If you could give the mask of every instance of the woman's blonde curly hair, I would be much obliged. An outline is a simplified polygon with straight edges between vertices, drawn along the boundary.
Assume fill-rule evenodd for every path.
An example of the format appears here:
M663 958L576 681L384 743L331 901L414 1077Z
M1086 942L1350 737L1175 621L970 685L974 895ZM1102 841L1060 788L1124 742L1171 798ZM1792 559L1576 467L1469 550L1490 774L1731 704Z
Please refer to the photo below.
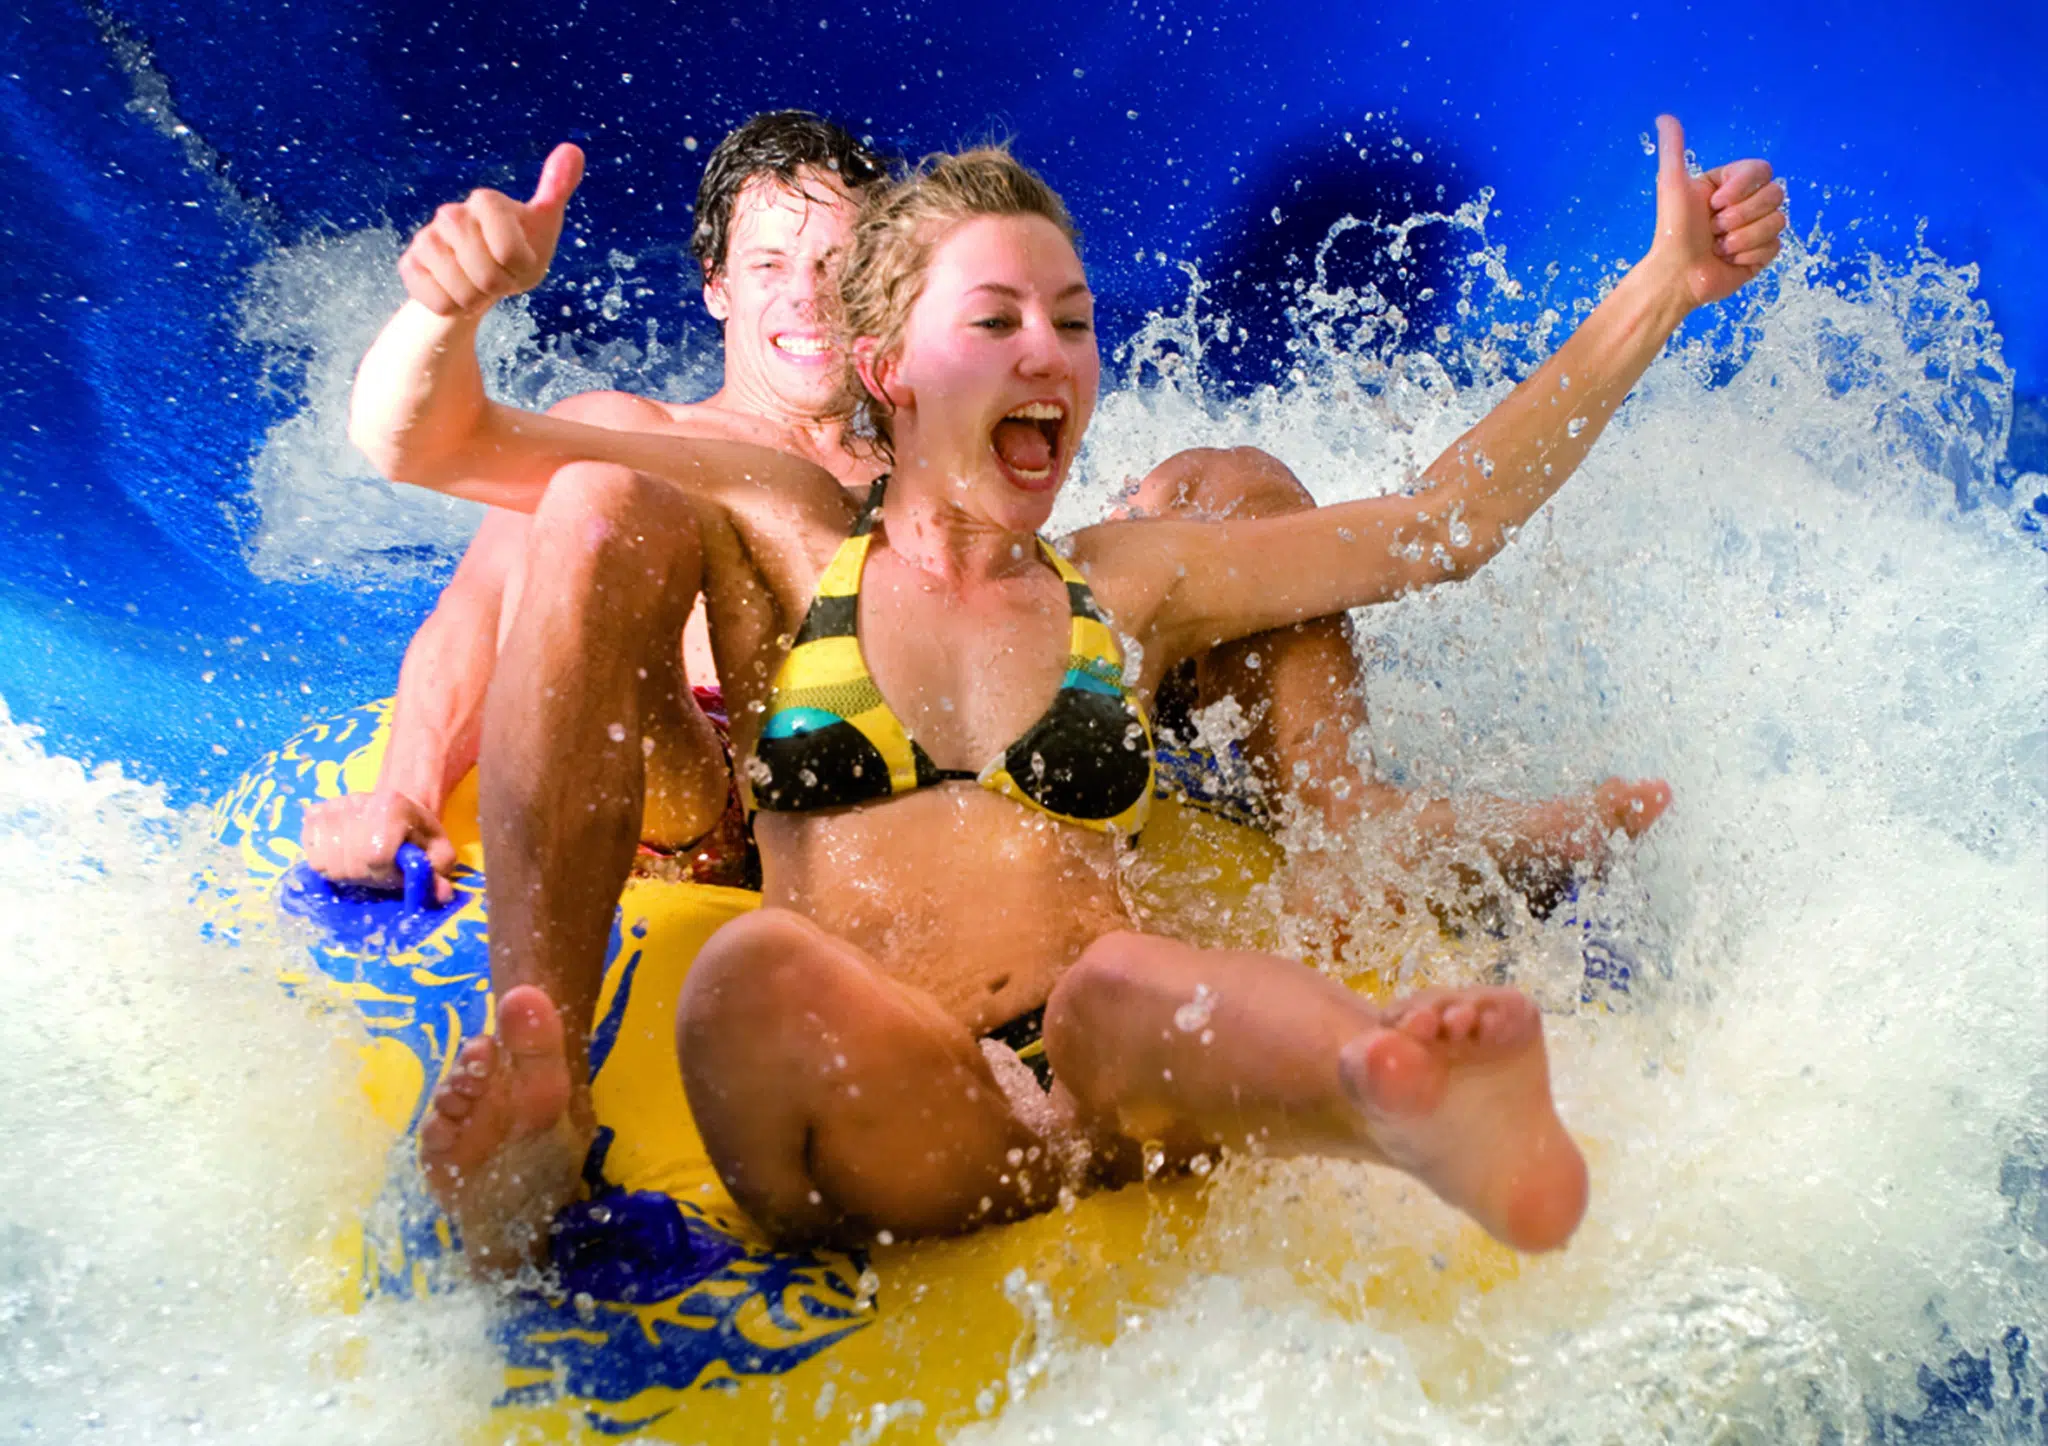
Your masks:
M1070 243L1078 244L1078 234L1061 199L1044 181L1001 146L987 146L959 153L930 155L892 183L867 192L839 285L840 323L847 363L838 409L857 437L869 440L886 456L893 446L888 403L868 392L852 362L854 337L876 337L880 355L898 348L908 315L921 294L933 249L959 224L981 217L1040 216L1057 226Z

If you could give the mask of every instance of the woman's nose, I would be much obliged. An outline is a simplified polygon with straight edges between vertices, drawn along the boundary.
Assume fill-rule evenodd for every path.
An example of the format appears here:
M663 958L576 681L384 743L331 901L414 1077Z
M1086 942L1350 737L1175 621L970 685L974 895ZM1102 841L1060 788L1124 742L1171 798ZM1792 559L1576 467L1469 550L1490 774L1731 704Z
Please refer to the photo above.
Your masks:
M1028 322L1022 330L1023 353L1019 361L1019 369L1024 374L1034 376L1061 376L1069 370L1071 364L1056 328L1047 320Z

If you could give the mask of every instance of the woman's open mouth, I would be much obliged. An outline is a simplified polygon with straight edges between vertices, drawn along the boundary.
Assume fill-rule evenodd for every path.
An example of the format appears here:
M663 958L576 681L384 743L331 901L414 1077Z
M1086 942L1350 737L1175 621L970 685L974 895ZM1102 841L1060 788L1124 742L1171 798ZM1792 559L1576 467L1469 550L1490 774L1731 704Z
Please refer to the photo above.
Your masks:
M1016 408L997 423L991 433L991 447L997 459L1014 484L1026 490L1042 490L1055 482L1061 455L1060 447L1067 414L1066 405L1055 401L1035 401Z

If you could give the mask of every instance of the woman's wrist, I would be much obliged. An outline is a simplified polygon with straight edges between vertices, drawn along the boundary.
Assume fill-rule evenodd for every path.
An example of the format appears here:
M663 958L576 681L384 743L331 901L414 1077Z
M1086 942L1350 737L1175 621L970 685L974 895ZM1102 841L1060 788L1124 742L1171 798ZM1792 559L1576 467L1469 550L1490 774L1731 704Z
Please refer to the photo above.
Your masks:
M1626 287L1638 295L1642 304L1648 307L1665 337L1675 332L1697 305L1687 275L1687 267L1683 260L1670 258L1654 247L1625 274L1616 290Z

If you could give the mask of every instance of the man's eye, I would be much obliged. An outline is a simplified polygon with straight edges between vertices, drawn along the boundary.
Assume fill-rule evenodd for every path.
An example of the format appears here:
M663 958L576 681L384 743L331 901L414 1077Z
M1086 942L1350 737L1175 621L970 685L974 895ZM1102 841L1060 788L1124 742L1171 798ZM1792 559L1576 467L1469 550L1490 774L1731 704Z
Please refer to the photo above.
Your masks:
M1068 318L1058 323L1060 329L1079 334L1085 334L1093 331L1092 320L1085 318Z

